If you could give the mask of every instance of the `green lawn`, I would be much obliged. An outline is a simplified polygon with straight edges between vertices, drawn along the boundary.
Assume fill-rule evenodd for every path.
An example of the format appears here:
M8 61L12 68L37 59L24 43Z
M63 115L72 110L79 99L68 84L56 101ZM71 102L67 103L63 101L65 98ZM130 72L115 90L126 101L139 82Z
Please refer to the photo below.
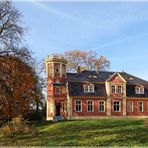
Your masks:
M9 138L4 139L0 133L0 144L1 146L5 145L16 146L148 146L148 127L144 127L144 120L142 119L102 119L100 120L83 120L69 121L65 121L54 123L48 122L36 123L37 128L39 129L39 133L37 135L33 136L20 136Z

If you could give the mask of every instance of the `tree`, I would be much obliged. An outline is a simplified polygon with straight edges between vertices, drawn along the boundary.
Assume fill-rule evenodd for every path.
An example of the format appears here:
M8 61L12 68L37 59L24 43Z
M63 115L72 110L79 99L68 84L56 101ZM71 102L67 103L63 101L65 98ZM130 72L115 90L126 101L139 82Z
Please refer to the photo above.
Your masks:
M91 50L87 51L77 50L73 50L69 51L66 51L64 54L64 55L66 58L68 62L67 67L68 67L68 71L79 72L80 68L82 69L80 70L85 70L83 69L90 70L98 70L96 71L108 70L110 66L110 64L109 60L108 60L103 56L99 56L101 57L97 58L97 54L96 52Z
M2 104L3 108L3 112L9 116L9 118L14 117L18 114L24 114L32 108L33 108L37 101L38 102L39 102L42 91L39 87L40 81L38 77L38 73L36 71L33 66L34 62L34 60L32 57L32 53L27 47L23 45L23 37L25 30L24 26L23 28L22 26L22 22L21 20L22 16L19 10L15 7L11 1L7 0L1 0L0 3L0 69L0 103Z
M39 108L43 110L44 110L45 106L45 102L44 101L45 97L43 93L45 90L44 91L45 87L45 78L43 77L45 74L45 63L44 65L43 61L39 61L35 59L34 60L33 65L32 65L34 73L34 77L35 77L37 83L35 85L35 91L38 95L38 96L35 101L36 111L37 112L39 112Z
M34 77L34 71L31 70L33 69L29 66L24 62L23 62L18 58L10 56L0 56L0 65L1 69L0 74L0 99L1 109L3 113L3 114L7 115L11 120L13 116L14 117L15 117L21 114L23 115L31 109L33 109L33 105L36 99L38 94L35 91L35 84L37 83L35 78Z
M0 3L0 51L4 49L9 49L7 48L3 48L6 47L15 46L20 43L24 32L24 28L22 27L21 14L19 10L14 7L11 1L5 0L1 0Z

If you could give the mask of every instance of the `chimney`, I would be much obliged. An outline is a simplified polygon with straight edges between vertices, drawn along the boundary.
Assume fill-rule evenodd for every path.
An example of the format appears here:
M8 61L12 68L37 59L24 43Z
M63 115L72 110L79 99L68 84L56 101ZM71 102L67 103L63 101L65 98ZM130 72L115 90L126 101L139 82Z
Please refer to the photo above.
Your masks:
M81 67L79 65L77 68L77 73L80 73L81 71Z

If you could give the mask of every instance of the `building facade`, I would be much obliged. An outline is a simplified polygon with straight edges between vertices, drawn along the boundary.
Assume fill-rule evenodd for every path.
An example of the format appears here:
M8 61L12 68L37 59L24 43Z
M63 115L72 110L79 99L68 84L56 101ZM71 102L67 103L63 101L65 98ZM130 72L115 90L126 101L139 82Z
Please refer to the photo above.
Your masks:
M99 118L122 117L148 117L148 81L141 79L137 77L124 72L114 72L102 71L98 72L94 71L89 71L85 70L79 73L66 73L66 67L67 61L61 56L53 56L55 55L46 57L46 83L47 115L46 120L54 120L57 116L66 119L82 119Z

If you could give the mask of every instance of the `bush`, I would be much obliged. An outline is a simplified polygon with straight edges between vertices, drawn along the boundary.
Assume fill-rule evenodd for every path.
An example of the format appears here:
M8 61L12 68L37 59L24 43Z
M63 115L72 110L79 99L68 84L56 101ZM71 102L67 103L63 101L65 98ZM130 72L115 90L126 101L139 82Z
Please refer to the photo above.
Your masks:
M30 121L41 121L42 120L42 116L40 112L30 112L28 113L24 116L24 118L25 120Z
M144 121L144 126L146 126L147 128L148 124L148 119L147 117Z
M37 129L35 127L27 125L27 124L24 120L23 122L23 118L20 114L20 116L13 118L14 119L10 122L6 124L2 127L2 132L4 137L10 137L18 135L33 135L37 133Z

